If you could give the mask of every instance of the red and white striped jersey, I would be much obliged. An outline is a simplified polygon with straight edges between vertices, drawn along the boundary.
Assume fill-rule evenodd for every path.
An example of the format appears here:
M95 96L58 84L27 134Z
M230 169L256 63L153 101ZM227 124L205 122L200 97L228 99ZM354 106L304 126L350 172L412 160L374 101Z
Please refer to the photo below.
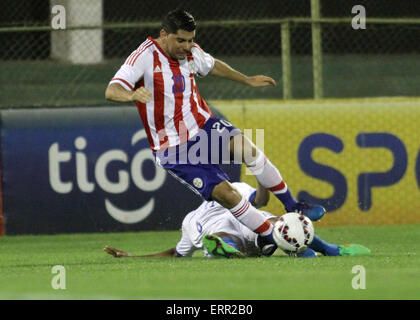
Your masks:
M194 75L204 77L214 68L214 58L209 54L203 51L198 45L194 45L190 53L182 60L176 60L166 55L154 39L148 37L126 60L109 83L118 83L127 90L134 90L143 86L151 92L153 96L150 102L146 104L138 102L136 104L145 128L152 150L156 151L179 145L197 134L199 130L212 115L206 103L200 96L195 82Z

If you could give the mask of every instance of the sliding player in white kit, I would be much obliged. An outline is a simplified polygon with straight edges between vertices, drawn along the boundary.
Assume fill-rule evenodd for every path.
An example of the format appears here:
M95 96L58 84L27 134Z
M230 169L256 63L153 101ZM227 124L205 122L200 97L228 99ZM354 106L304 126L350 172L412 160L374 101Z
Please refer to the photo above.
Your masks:
M181 239L175 247L159 253L144 255L136 255L108 246L104 247L105 252L117 258L129 257L136 258L167 257L191 257L196 250L203 250L205 257L239 258L244 257L271 256L278 247L269 243L262 237L250 230L233 217L229 210L214 201L204 201L199 207L187 214L182 223L182 234ZM354 244L341 246L328 243L316 235L309 248L295 257L310 258L316 257L315 251L327 256L358 256L370 254L370 250L360 245ZM260 185L255 189L245 183L233 183L234 187L257 208L267 205L269 198L269 191ZM266 218L273 224L280 218L269 213L262 211Z
M256 244L258 234L252 231L241 223L227 210L215 201L204 201L197 209L187 214L182 224L182 237L176 246L176 255L190 257L196 250L203 249L206 257L216 256L235 257L241 257L243 253L248 256L256 256L261 255L261 251ZM245 198L257 208L259 208L267 203L269 195L268 191L260 192L257 198L257 191L246 183L233 183L234 186L241 194ZM276 217L269 212L261 211L268 220ZM274 245L267 244L273 253L276 248ZM261 191L265 189L261 188Z
M196 250L204 250L205 256L209 257L213 256L207 250L203 244L208 236L210 242L214 239L225 248L223 255L228 258L230 257L255 256L261 255L261 249L257 247L256 240L258 235L242 224L225 208L214 201L204 201L199 207L186 215L182 223L182 235L181 239L174 248L155 254L140 256L135 256L120 250L107 246L103 249L108 253L116 257L163 257L167 256L184 257L191 257ZM259 185L258 191L245 183L233 183L236 189L257 208L267 204L269 197L269 191ZM265 250L274 252L276 247L267 243ZM262 211L267 218L277 218L270 213Z

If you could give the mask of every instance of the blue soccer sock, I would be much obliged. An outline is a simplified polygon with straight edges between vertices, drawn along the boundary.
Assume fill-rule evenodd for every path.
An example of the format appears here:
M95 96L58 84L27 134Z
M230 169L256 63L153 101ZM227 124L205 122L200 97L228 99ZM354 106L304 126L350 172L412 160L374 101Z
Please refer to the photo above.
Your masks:
M309 247L309 248L321 253L326 256L339 256L339 249L338 245L328 243L315 234L312 242Z
M287 212L293 212L294 210L295 205L297 204L297 200L293 197L289 189L287 189L287 191L283 193L278 193L274 195L283 203L283 204Z
M296 256L299 258L315 258L317 257L315 251L311 249L307 249L304 251L296 254Z
M276 243L273 237L273 232L272 232L267 235L261 237L263 237L268 241L273 244L277 244Z

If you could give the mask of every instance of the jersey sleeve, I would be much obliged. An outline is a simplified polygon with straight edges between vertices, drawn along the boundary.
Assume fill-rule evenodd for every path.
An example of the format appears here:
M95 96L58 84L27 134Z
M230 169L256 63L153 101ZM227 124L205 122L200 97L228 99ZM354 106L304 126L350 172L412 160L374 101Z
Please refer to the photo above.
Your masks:
M188 230L187 232L186 227L183 223L182 228L182 235L181 240L177 243L176 248L176 252L178 256L187 257L191 257L193 254L198 248L195 247L190 239L188 235Z
M116 83L120 84L124 88L129 91L134 90L136 84L139 80L143 78L148 64L150 65L150 54L146 51L140 54L135 51L126 59L124 64L120 68L115 75L111 80L109 84Z
M197 74L200 77L204 77L213 69L215 61L213 57L209 54L204 51L203 51L196 43L191 50L191 52L193 55L196 68Z

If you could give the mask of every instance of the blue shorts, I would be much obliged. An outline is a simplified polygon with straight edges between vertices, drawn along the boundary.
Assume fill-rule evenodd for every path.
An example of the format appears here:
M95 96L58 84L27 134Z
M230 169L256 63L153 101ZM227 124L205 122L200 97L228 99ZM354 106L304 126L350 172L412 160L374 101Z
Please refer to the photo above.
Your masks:
M221 182L229 179L228 175L218 166L223 163L231 163L230 157L229 146L231 138L241 133L241 131L225 120L214 117L208 119L203 127L198 134L191 138L185 143L176 147L170 148L164 151L154 153L157 163L167 170L170 174L197 194L202 196L206 200L211 200L211 195L215 186Z

